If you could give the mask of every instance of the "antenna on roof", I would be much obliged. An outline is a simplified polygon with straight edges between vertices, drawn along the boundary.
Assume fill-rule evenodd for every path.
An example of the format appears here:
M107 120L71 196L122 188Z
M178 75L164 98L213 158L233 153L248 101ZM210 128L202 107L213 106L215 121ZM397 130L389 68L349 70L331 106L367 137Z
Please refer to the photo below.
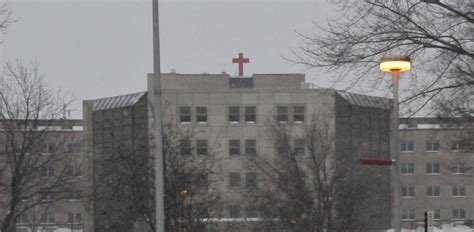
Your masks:
M226 69L225 64L221 64L221 74L226 74Z

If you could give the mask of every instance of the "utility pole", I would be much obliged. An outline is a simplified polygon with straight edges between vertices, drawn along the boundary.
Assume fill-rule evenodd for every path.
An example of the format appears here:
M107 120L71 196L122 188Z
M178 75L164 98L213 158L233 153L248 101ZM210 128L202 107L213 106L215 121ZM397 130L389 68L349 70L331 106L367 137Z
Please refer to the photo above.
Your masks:
M153 141L155 160L155 194L156 216L156 224L155 222L156 232L165 232L164 186L164 160L162 150L162 146L161 99L161 82L160 78L161 73L160 66L160 53L159 30L159 7L158 0L152 0L153 22L153 48L154 86L153 85L154 90L153 101L148 101L154 104L148 107L154 111L152 111L154 136Z

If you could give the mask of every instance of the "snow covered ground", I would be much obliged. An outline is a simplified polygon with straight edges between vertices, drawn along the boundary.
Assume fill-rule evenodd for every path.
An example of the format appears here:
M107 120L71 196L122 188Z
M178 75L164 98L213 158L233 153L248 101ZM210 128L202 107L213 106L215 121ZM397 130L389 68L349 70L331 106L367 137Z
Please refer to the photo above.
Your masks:
M469 227L461 225L454 226L449 224L445 225L443 225L442 228L435 228L434 232L474 232L474 230ZM407 230L403 229L402 232L424 232L424 228L419 228L415 230ZM387 232L394 232L393 228L389 230L385 231Z

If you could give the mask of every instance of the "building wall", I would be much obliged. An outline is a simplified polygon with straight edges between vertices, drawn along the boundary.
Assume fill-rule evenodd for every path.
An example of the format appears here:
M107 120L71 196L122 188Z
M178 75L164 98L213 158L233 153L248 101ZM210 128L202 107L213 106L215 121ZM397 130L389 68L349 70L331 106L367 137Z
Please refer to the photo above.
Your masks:
M390 144L389 111L388 107L382 108L356 105L352 104L338 94L336 97L336 151L337 159L340 163L338 171L346 173L348 177L347 181L341 182L338 188L338 193L343 194L354 189L362 188L365 194L358 196L344 196L347 198L353 197L352 201L356 201L354 210L348 205L355 205L348 199L346 200L347 208L347 215L340 216L350 218L350 214L365 215L365 220L372 222L366 229L388 229L390 225L391 206L390 183L390 166L366 166L361 164L360 159L390 160ZM354 94L353 97L359 97Z
M472 226L472 221L474 218L474 182L472 178L474 163L473 151L466 148L463 150L453 150L450 144L454 141L464 141L469 133L473 133L472 125L451 124L448 126L438 123L432 121L423 123L421 120L404 120L411 123L407 127L407 124L401 125L400 136L401 143L405 143L412 142L414 147L408 151L405 149L400 151L400 163L412 163L414 166L414 174L401 174L401 183L402 187L414 186L415 197L401 197L402 210L407 210L411 209L415 210L415 218L405 219L403 223L404 227L410 227L416 224L420 224L424 219L424 213L429 210L439 210L440 216L436 223L438 224L446 224L454 222L463 223ZM452 166L460 162L465 163L465 174L452 174ZM439 164L439 174L431 174L427 173L427 163L435 163ZM461 186L465 188L465 196L453 196L452 190L453 186ZM439 149L436 151L428 151L426 143L431 141L439 141ZM440 196L428 196L428 188L431 186L439 186L440 192ZM456 219L453 214L454 209L463 209L465 212L465 218L460 218Z
M91 223L91 215L89 203L84 197L88 192L81 191L90 185L88 162L82 144L83 139L82 128L82 120L57 120L53 121L49 120L39 121L35 121L38 125L38 130L43 130L44 135L33 141L40 142L37 147L30 147L26 151L29 155L36 156L55 156L54 162L47 163L54 168L54 179L59 175L69 175L68 173L59 173L66 170L64 166L65 161L80 171L72 177L66 177L68 185L71 184L78 191L73 193L79 197L69 197L71 193L60 192L56 192L52 202L38 205L27 211L28 221L18 221L17 228L21 231L26 231L27 228L46 226L50 228L73 228L76 230L91 231L85 226ZM10 197L3 187L8 187L3 185L0 191L0 208L7 208L7 204ZM11 179L11 175L9 175L9 169L3 169L5 163L0 166L2 184L8 184ZM54 219L51 223L43 224L40 220L42 214L47 207L51 213ZM74 223L68 222L68 213L73 213L80 214L81 220ZM2 128L0 131L0 143L3 145L5 141L6 131ZM56 147L49 153L45 149L46 144ZM0 209L0 218L4 217L4 211ZM5 156L0 156L0 162L7 162L1 158ZM26 132L30 135L39 132ZM42 183L39 179L33 183ZM50 178L43 177L45 182ZM23 121L18 120L19 124ZM18 142L21 136L18 136ZM1 148L0 152L4 152ZM65 187L69 187L62 183ZM21 133L19 129L18 134Z
M142 97L132 104L116 107L118 98L111 99L111 104L107 105L102 108L97 107L98 101L84 101L85 111L86 143L93 158L93 177L94 185L93 200L94 218L93 231L131 231L138 217L132 196L133 193L149 194L149 186L146 168L142 168L148 160L148 128L147 97ZM130 181L132 167L134 175L144 177L133 179L144 183L137 183Z
M267 138L268 124L275 115L277 106L305 106L305 124L297 124L289 123L293 128L295 135L302 133L312 117L322 117L331 124L331 130L337 131L337 143L341 148L336 150L338 155L351 157L346 164L350 169L364 168L359 165L358 159L363 157L380 158L389 158L388 115L387 110L367 107L356 107L338 97L334 90L324 89L313 89L301 88L304 81L304 75L294 74L284 75L280 74L254 75L249 78L242 78L253 82L250 88L230 88L231 84L236 78L232 78L227 75L195 75L165 74L161 77L161 99L163 107L163 122L171 122L185 129L192 129L202 131L196 139L207 139L210 145L214 146L219 162L217 173L219 173L218 186L229 204L238 204L243 201L242 196L242 189L229 187L229 173L240 173L242 188L245 184L245 173L251 171L242 156L234 157L229 155L229 139L240 139L242 151L244 139L257 139L257 153L262 156L272 156L276 150L273 145ZM388 225L390 220L389 168L370 167L373 176L366 180L373 184L366 196L376 213L374 226L379 229ZM228 123L229 106L240 106L240 117L244 118L243 107L248 106L256 106L257 112L257 122L253 124L242 122L235 124ZM179 106L191 106L192 123L188 124L179 124ZM208 124L197 124L195 116L196 107L207 106L208 114ZM148 92L151 102L156 101L155 90L157 82L153 75L149 75ZM223 216L230 217L230 213L226 211ZM358 154L349 154L355 150L359 150Z

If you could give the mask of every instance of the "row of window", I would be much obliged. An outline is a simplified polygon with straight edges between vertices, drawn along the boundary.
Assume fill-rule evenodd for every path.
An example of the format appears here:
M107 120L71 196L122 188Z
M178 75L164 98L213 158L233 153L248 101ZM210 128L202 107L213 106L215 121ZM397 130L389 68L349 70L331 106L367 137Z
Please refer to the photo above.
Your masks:
M229 124L239 124L243 122L249 124L253 124L257 123L257 108L254 106L228 106L228 120ZM194 123L199 124L208 124L208 108L205 106L199 106L195 107L193 112L191 106L179 106L179 119L181 124L189 124L193 123L193 114L194 112ZM276 110L277 114L276 115L278 122L283 123L287 123L291 120L295 123L304 123L305 119L305 106L277 106ZM292 116L290 119L290 114Z
M66 170L65 172L67 176L74 177L78 177L82 176L82 169L81 165L73 163L71 164L66 166ZM49 177L53 177L56 175L55 168L54 166L48 165L50 166L45 166L41 168L40 167L39 173L41 177L45 177L45 178Z
M56 153L60 151L61 145L58 144L53 142L47 142L42 145L41 150L42 153L51 154L52 154ZM70 153L78 153L82 152L82 144L80 143L69 143L65 145L64 151Z
M402 209L401 214L401 219L405 221L414 220L415 220L415 216L416 214L415 209ZM452 219L455 220L465 220L466 218L466 213L465 209L454 208L451 212L452 212ZM440 220L441 218L441 210L439 209L434 209L433 211L435 220Z
M242 139L244 140L236 139L228 139L228 152L231 157L237 157L243 155L247 155L252 156L257 154L257 143L256 139ZM196 144L195 151L197 155L207 155L209 151L208 140L204 139L197 139ZM305 139L293 139L293 153L296 155L305 155ZM181 140L181 155L191 155L192 151L190 141L188 140ZM278 150L279 153L284 153L287 148L285 147L279 147Z
M440 141L438 140L427 140L425 144L425 151L430 152L436 152L440 150ZM415 145L414 141L401 141L400 144L400 151L403 152L413 152L415 149ZM458 140L453 140L450 147L451 151L462 151L464 150L464 146L462 142Z
M257 173L253 172L248 172L246 173L245 174L245 185L244 187L248 189L255 189L257 186ZM229 175L229 187L232 188L240 188L242 187L241 174L242 173L234 172L230 172Z
M245 208L240 207L242 206L236 205L229 205L228 208L228 214L230 218L241 218L245 216L247 218L257 218L258 216L258 212L256 208L252 206L249 206Z
M40 219L40 223L48 224L52 224L56 223L56 213L55 213L50 210L42 213ZM71 212L67 213L67 223L71 223L75 224L82 223L82 213L80 212ZM17 220L17 224L26 224L31 223L30 217L27 213L23 213Z
M465 174L467 170L469 170L467 163L463 162L457 162L452 164L451 165L451 169L450 167L451 174L455 174L457 175L461 174ZM405 163L400 163L400 174L405 175L411 175L415 174L415 164L412 162L403 162ZM435 175L440 174L440 162L427 162L426 165L426 174Z
M451 193L453 197L465 197L466 195L466 191L465 186L461 185L457 185L455 186L451 186ZM401 189L401 196L407 198L411 198L415 197L415 186L403 186ZM429 197L440 197L441 195L441 187L439 186L429 186L427 187L426 196Z

